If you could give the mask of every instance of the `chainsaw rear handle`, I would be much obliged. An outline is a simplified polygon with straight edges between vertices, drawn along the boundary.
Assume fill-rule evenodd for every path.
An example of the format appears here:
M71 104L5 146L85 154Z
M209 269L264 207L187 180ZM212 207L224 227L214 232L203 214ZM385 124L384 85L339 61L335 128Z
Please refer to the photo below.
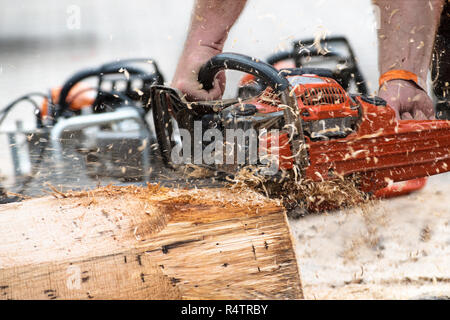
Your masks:
M225 70L234 70L248 73L260 78L277 92L281 92L285 90L289 87L289 83L287 79L279 75L279 72L272 66L262 61L245 55L234 53L221 53L212 58L201 67L198 76L198 81L203 85L203 89L210 91L213 87L214 79L218 72Z

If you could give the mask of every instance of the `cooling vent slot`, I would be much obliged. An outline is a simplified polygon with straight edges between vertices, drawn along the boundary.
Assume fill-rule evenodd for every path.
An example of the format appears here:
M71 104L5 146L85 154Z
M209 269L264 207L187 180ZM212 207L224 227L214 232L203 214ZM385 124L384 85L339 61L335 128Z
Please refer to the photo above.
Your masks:
M341 89L333 87L328 87L326 88L318 88L306 89L305 92L300 95L301 100L305 106L328 105L333 105L340 104L345 102L347 98L345 92Z

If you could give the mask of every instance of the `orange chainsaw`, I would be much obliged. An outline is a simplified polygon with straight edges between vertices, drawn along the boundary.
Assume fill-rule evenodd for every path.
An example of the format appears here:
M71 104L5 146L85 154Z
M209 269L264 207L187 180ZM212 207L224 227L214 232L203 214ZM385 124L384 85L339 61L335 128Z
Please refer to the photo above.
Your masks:
M361 95L367 95L369 91L363 74L360 69L352 47L346 37L342 36L333 36L319 41L316 39L305 39L297 40L292 42L292 49L278 52L268 57L266 61L277 69L280 70L284 68L304 68L325 66L330 69L331 75L342 87L347 92L352 90ZM416 179L399 182L392 184L385 188L377 191L374 195L378 198L389 198L408 194L424 188L427 182L427 178ZM239 96L244 98L251 95L254 95L262 90L260 81L251 74L247 74L241 79L238 91Z
M210 161L206 166L232 175L240 167L251 165L260 168L262 173L267 173L266 167L276 168L276 173L269 171L275 177L290 175L317 181L337 179L341 177L357 176L359 190L373 194L382 194L384 188L395 182L405 181L450 171L450 121L431 120L423 121L398 121L393 110L382 98L348 94L336 80L330 70L315 68L291 68L279 70L257 59L234 53L223 53L214 57L203 66L199 73L199 80L206 90L211 90L216 74L225 69L241 71L253 75L263 87L262 93L244 100L227 100L188 103L176 90L162 86L153 86L151 90L155 128L161 153L167 163L174 164L174 154L187 153L183 158L187 163L204 164L206 158ZM188 134L184 134L178 141L182 141L181 146L174 138L175 127L170 118L175 120L179 128L195 137L193 144ZM227 138L231 135L237 136L236 131L245 133L244 139L238 141ZM205 156L215 146L216 156ZM239 151L228 158L230 150ZM256 146L253 142L252 137L256 137ZM250 155L257 153L256 160ZM211 130L206 139L206 130Z

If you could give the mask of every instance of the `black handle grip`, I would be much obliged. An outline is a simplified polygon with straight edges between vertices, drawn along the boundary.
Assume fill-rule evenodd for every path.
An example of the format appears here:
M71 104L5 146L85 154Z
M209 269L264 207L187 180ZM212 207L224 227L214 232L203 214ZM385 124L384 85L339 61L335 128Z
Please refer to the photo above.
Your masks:
M67 98L70 91L75 85L85 79L90 77L110 74L114 74L119 73L120 66L112 63L110 64L106 64L98 68L91 68L80 71L76 73L65 82L61 89L61 90L58 102L59 107L56 113L55 117L57 118L63 114L63 112L69 108L69 105L67 101ZM131 74L144 74L144 72L136 67L126 66L127 71Z
M334 74L332 70L324 68L315 68L306 67L302 68L286 68L282 69L279 71L281 75L288 76L300 76L306 74L313 74L322 77L324 77L336 79Z
M198 79L205 90L209 90L213 88L214 78L218 72L225 69L230 70L235 70L248 73L260 78L276 91L283 91L289 87L289 83L287 79L279 75L279 72L272 66L262 61L245 55L234 53L222 53L213 57L205 64L201 68L198 75Z
M268 64L273 65L281 61L283 61L289 59L295 58L296 56L294 52L295 51L281 51L283 52L278 52L274 54L273 54L266 59L266 61Z

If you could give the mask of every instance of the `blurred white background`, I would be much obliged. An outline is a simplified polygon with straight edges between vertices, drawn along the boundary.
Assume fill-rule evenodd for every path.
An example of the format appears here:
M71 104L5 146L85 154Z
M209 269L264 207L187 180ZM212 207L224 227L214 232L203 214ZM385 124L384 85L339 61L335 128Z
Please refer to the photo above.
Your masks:
M127 1L113 0L0 0L0 109L17 97L28 92L41 91L60 85L73 73L80 69L116 59L130 57L151 57L157 61L167 81L171 80L186 36L193 0L131 0ZM230 33L225 50L251 55L263 59L278 50L290 48L293 40L312 37L319 32L330 35L345 35L350 40L372 93L376 89L375 85L378 77L377 60L376 20L370 0L286 0L282 1L260 0L249 0L244 12ZM31 107L17 108L3 125L0 131L12 129L16 119L22 119L26 128L35 126ZM0 143L1 174L8 174L11 170L6 139L1 138ZM230 81L229 87L235 85Z

